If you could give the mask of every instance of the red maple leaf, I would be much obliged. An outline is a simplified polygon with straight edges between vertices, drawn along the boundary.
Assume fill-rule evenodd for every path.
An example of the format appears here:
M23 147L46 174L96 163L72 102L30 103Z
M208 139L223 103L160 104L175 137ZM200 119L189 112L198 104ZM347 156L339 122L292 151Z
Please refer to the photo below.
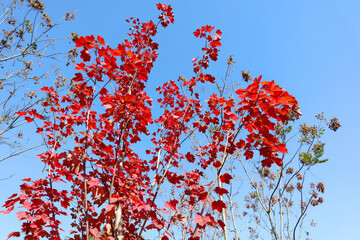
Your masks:
M204 226L211 222L211 218L208 216L204 216L204 217L198 214L195 217L194 222L200 225L200 226Z
M230 174L226 173L220 176L220 180L223 184L224 183L230 184L230 180L233 178Z
M212 204L212 209L215 210L216 210L221 213L222 211L222 209L226 208L226 207L225 203L221 200L216 200L218 201L213 201Z
M216 187L214 190L216 193L222 196L224 194L230 193L224 188Z

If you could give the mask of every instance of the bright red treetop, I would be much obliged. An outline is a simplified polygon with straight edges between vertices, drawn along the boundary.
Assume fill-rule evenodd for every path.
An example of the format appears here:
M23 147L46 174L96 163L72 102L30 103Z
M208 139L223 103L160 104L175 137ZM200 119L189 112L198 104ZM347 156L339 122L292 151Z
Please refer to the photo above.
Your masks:
M158 118L152 116L153 102L144 90L157 55L158 44L153 40L160 23L164 28L174 21L171 5L157 4L158 9L162 12L156 25L151 21L142 24L137 18L127 20L132 26L128 39L114 48L107 45L102 37L87 36L76 39L76 47L80 48L82 62L76 64L76 73L69 93L61 96L51 87L41 88L48 98L44 105L51 115L43 115L34 110L20 113L30 122L36 119L43 120L44 125L36 130L46 138L47 151L38 156L47 166L47 178L35 180L24 179L25 183L21 186L21 193L12 195L4 206L8 213L14 209L15 204L20 204L24 210L17 213L26 239L60 239L60 216L71 216L71 239L89 239L90 235L97 239L142 239L146 231L156 231L163 240L172 237L168 229L175 224L187 232L187 239L198 239L206 227L225 227L224 223L205 207L209 204L212 210L220 212L227 207L222 200L211 197L214 192L218 197L228 192L225 187L213 187L218 178L223 184L230 184L232 176L223 169L224 164L233 154L240 154L251 160L256 150L263 157L262 166L269 166L273 163L282 166L281 155L287 152L286 145L280 142L274 132L276 123L289 121L288 114L297 103L294 97L272 82L261 82L261 76L257 78L245 89L237 89L235 97L214 94L206 101L207 107L203 107L197 85L205 83L215 86L215 77L205 72L211 60L217 62L222 32L210 26L204 26L194 32L195 37L204 39L203 57L193 60L193 77L179 81L169 81L156 89L161 96L157 101L162 112ZM208 136L208 141L190 153L187 142L195 134ZM180 188L180 193L171 195L166 203L159 198L162 186ZM210 166L216 169L216 178L206 180L203 175ZM140 148L138 144L147 135L152 136L151 143L147 142ZM179 210L185 207L194 214L186 216ZM14 232L7 237L20 236L20 232ZM146 157L139 153L140 149L145 149ZM182 169L180 164L188 166Z

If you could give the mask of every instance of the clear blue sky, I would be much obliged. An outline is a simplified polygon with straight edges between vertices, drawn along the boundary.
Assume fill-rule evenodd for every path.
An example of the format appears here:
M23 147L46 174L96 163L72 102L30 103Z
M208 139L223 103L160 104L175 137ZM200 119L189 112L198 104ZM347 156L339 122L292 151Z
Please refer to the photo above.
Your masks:
M249 70L252 76L263 75L264 79L273 80L286 89L298 99L303 115L302 120L312 122L315 114L323 112L329 117L337 116L343 127L336 133L330 133L323 139L326 143L326 156L331 161L313 171L314 175L326 185L325 201L323 205L312 210L309 218L314 218L318 224L317 228L311 231L312 239L338 240L343 239L355 240L360 239L356 231L360 224L360 167L358 150L360 145L357 139L360 135L358 103L359 99L360 41L360 0L228 0L224 1L204 0L162 1L173 6L175 17L175 23L165 30L161 30L157 38L160 45L160 55L150 81L164 81L177 78L179 74L185 75L191 71L191 59L199 55L202 42L193 38L192 31L203 25L212 25L223 31L219 64L214 65L213 74L218 77L224 76L225 60L232 53L236 61L234 76L238 74L239 79L241 69ZM60 36L74 32L80 35L101 35L110 44L114 45L124 39L128 26L123 19L133 16L145 20L156 18L158 13L155 6L158 1L144 0L131 1L65 0L52 0L47 2L47 9L55 19L67 10L78 9L76 22L65 25L56 33ZM16 183L20 179L28 176L30 158L22 158L17 163L14 159L9 163L1 163L0 176L15 173L12 183ZM2 232L16 226L16 216L13 220L0 214L0 239L5 239ZM11 185L6 182L0 182L2 192L0 200L4 199ZM23 170L18 170L19 163L23 164ZM71 77L71 71L63 74Z

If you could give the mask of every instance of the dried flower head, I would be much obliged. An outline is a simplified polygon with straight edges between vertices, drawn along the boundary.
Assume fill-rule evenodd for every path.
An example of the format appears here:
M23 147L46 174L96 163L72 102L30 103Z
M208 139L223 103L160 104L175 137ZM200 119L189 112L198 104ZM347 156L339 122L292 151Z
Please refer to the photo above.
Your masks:
M294 171L295 170L291 167L290 167L286 170L286 174L292 174Z
M65 16L65 20L68 21L75 20L75 15L69 12L66 12Z
M35 9L39 11L44 10L45 8L45 7L44 3L43 3L38 0L30 0L32 1L28 1L30 6Z
M184 82L188 82L187 81L186 77L185 77L181 75L180 74L178 80L180 80Z
M333 118L332 118L330 122L328 124L329 128L334 131L337 131L339 127L340 129L341 125L336 117L335 117Z
M31 99L34 99L32 98L37 97L36 91L34 90L24 93L24 95Z
M269 179L274 180L277 178L275 174L273 173L272 172L269 176Z
M249 71L242 70L242 77L245 82L248 82L252 80L253 79L249 73Z
M306 208L306 204L303 200L301 203L301 210L304 210Z
M314 116L319 120L326 120L325 115L324 117L324 113L320 113L322 114L318 114Z
M302 184L299 182L298 182L296 188L297 186L297 188L300 192L303 188Z
M70 38L74 41L78 39L79 37L80 36L76 33L71 33L70 36Z
M325 187L323 183L321 182L319 182L316 187L316 188L319 192L324 193L325 189Z
M271 200L271 204L272 206L276 204L279 200L280 199L276 196L273 196Z
M286 132L286 128L285 130L284 125L279 122L278 122L275 127L275 131L276 135L283 136Z
M254 198L252 199L256 198L257 195L256 192L251 192L250 194L250 198Z
M65 86L67 82L67 78L62 76L63 75L59 75L56 79L56 81L54 81L55 86L58 88L63 87Z
M259 172L261 177L263 178L268 177L271 173L271 172L270 168L266 167L264 167L260 169Z
M24 135L21 131L19 131L18 136L18 138L23 138L23 134Z
M285 191L288 192L293 192L294 191L294 187L293 184L290 184L285 186Z
M307 124L305 123L300 125L300 129L301 137L300 141L303 142L310 144L314 138L321 136L319 134L319 128L315 126L307 126Z
M230 69L233 67L234 63L236 63L236 61L234 61L233 56L234 55L230 55L229 58L225 59L227 60L227 63Z
M312 207L313 206L317 206L319 203L319 201L315 199L312 199L311 202Z
M302 174L298 173L296 175L298 181L299 179L299 181L303 179L304 177Z
M290 109L287 115L289 119L289 120L294 121L299 119L302 114L300 110L300 105L296 103L297 104L294 104L291 110Z
M310 226L315 227L316 227L317 223L316 223L312 220L310 224Z
M318 198L318 193L314 190L312 193L312 194L314 198Z

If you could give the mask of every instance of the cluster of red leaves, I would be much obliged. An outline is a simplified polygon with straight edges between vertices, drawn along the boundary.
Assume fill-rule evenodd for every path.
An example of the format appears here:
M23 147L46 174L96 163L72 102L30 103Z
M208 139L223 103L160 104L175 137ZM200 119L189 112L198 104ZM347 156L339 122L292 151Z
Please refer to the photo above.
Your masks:
M222 31L213 32L214 27L204 26L194 32L194 36L205 39L202 58L193 60L193 78L179 82L169 81L156 89L161 96L157 101L163 111L157 119L152 116L152 99L145 93L145 86L157 55L158 44L152 40L158 29L153 22L142 23L137 19L129 19L132 25L130 38L114 48L109 47L101 37L87 36L76 39L76 47L80 48L82 62L76 65L77 69L70 92L61 98L53 88L45 87L41 90L49 96L44 104L52 116L44 116L33 110L21 113L29 122L36 118L43 120L44 125L37 130L46 140L48 151L38 156L48 166L48 176L44 179L34 180L21 186L21 194L13 194L5 204L6 214L14 209L15 204L20 204L26 210L18 213L25 239L60 239L59 216L70 214L72 220L72 239L81 240L90 235L98 239L142 239L143 233L152 229L161 233L163 240L171 236L168 230L173 223L179 225L187 232L190 240L197 240L206 227L225 227L224 223L205 207L209 204L212 210L220 212L227 206L217 197L229 193L225 187L214 187L218 179L224 184L230 184L232 177L229 173L223 173L222 169L228 158L238 151L248 159L252 158L255 150L264 158L263 165L282 164L279 154L287 152L286 147L273 134L275 123L289 120L287 114L296 103L296 99L272 82L261 82L260 76L245 89L236 90L237 100L227 98L213 94L207 101L208 107L203 107L196 86L202 83L214 84L215 77L206 73L210 60L217 61ZM210 141L193 152L184 151L184 144L191 134L210 132L210 125L217 128L211 132ZM170 184L179 189L183 192L164 203L159 200L160 186ZM171 7L163 4L157 4L158 9L162 11L159 22L165 27L174 21ZM147 159L140 157L136 145L146 135L152 135L152 147L146 147ZM211 164L217 171L216 177L205 184L204 172ZM185 216L180 212L181 208L201 210L191 215L195 217L184 222ZM184 164L185 160L193 167L190 171L178 171L180 163ZM20 232L14 232L7 237L19 236ZM157 130L150 132L150 126L156 126ZM71 190L60 190L62 184ZM240 134L243 130L247 131L246 136ZM186 93L180 92L180 87L185 89ZM67 145L68 151L60 147ZM108 90L111 83L113 91Z
M288 114L297 103L296 99L277 85L275 85L274 81L268 82L261 82L261 77L254 79L254 82L245 89L239 89L236 92L241 100L240 104L241 106L236 110L239 112L247 112L246 116L242 120L244 126L250 134L247 135L246 143L244 147L245 151L244 156L248 159L252 158L254 153L251 149L258 149L261 156L263 157L262 164L264 166L270 167L273 162L282 167L282 159L278 157L278 152L283 154L287 152L286 145L282 143L275 137L274 132L276 123L272 122L271 119L275 119L277 123L278 121L283 123L289 120Z
M167 5L159 3L159 4L155 5L159 8L157 9L162 11L162 13L158 18L163 27L167 27L170 23L174 23L174 15L172 11L172 7L169 5Z
M206 25L208 26L203 26L199 29L194 32L194 36L199 38L203 38L206 40L205 45L202 49L203 55L201 59L197 58L193 59L193 70L196 75L196 77L191 78L189 81L185 80L184 82L184 86L188 86L189 90L192 92L197 82L206 83L204 82L214 83L215 77L209 74L203 73L203 70L208 69L210 60L217 61L219 51L218 47L221 47L221 41L220 43L222 33L220 30L216 30L216 33L212 34L211 33L214 29L214 27Z

